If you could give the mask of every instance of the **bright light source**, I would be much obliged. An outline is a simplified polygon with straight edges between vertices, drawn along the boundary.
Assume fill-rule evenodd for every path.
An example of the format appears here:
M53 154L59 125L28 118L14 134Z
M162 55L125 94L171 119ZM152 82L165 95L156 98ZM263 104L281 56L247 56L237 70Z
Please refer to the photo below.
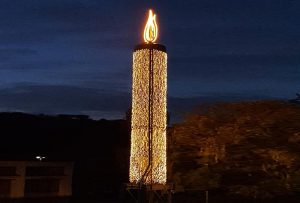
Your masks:
M47 157L41 156L36 156L35 158L40 161L41 161Z
M153 14L152 10L149 10L149 14L147 22L145 26L144 33L144 41L147 43L154 43L156 40L158 36L158 29L156 21L156 16L157 15Z
M152 176L152 183L165 184L167 178L166 155L166 140L167 110L166 106L167 102L167 55L165 52L155 49L150 50L146 48L144 49L136 50L133 55L133 63L132 106L131 140L130 172L130 182L134 183L138 183L141 179L147 168L149 159L149 142L148 138L149 132L149 109L152 109L151 123L152 129L152 173L146 177L145 183L149 185ZM150 55L151 51L153 56L151 61L153 70L152 75L153 88L152 95L149 95L149 87L150 81L149 80Z

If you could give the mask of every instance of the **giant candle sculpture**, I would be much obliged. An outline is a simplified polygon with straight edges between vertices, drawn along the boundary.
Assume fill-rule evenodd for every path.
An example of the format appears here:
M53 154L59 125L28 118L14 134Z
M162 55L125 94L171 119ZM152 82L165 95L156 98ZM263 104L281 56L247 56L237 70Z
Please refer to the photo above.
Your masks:
M149 15L144 32L144 43L138 45L134 48L133 59L132 90L132 108L131 131L130 173L130 183L150 185L155 184L166 184L167 173L166 158L166 143L167 111L167 55L165 46L155 43L158 36L158 30L156 22L156 15L149 9Z

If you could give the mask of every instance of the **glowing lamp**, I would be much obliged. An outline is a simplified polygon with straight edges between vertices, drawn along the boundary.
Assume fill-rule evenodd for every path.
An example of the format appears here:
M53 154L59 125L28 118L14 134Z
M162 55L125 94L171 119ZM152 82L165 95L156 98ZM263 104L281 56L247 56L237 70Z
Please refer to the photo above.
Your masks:
M166 150L167 146L166 134L167 122L167 58L166 47L160 44L153 44L157 38L157 30L156 17L150 9L148 20L145 27L144 34L145 43L135 46L133 54L132 94L131 138L130 165L130 171L129 178L131 183L139 183L148 185L155 184L166 184L167 178L167 154Z
M144 41L147 43L154 43L156 41L158 34L158 29L156 21L156 16L157 15L153 14L152 10L149 10L149 14L147 22L145 26L144 33Z

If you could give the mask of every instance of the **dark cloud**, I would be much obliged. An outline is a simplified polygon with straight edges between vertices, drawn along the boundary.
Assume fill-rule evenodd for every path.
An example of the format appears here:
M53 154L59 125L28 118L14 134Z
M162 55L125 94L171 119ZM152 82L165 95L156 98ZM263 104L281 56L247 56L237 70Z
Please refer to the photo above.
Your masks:
M32 49L24 48L0 48L0 58L1 62L5 61L14 60L21 58L33 56L35 56L37 55L37 51Z
M72 86L46 86L22 84L11 88L2 89L0 93L0 108L4 111L23 111L30 112L53 113L59 113L57 112L66 113L79 114L83 112L94 111L106 112L115 111L122 112L129 108L130 95L127 93L87 88L76 87Z
M221 94L231 95L233 91L241 99L247 92L250 96L262 95L279 98L290 97L300 90L299 78L300 52L300 2L292 0L214 0L186 0L149 1L143 0L113 0L109 1L89 0L2 0L0 8L0 87L12 87L2 91L1 97L6 99L0 102L2 108L26 110L36 112L46 110L56 112L67 110L73 112L88 112L94 115L107 109L106 99L123 100L125 91L128 98L130 90L132 54L132 47L142 41L141 35L146 17L146 10L151 7L158 13L158 23L160 27L159 41L167 46L169 56L168 79L169 96L173 98L186 96L187 98L213 95L225 99ZM112 108L108 110L113 113L124 111L125 106L119 103L112 103ZM65 98L62 89L70 93L69 97L76 101L72 107L65 105L72 100ZM23 82L36 84L29 87L18 86ZM80 101L75 95L84 95ZM189 102L182 103L189 106ZM103 93L105 89L109 94ZM192 99L192 103L198 102Z
M59 114L84 114L96 119L103 118L117 119L124 118L126 112L130 107L131 96L129 92L114 91L110 91L106 89L97 89L58 85L54 86L23 83L13 87L1 89L0 94L0 111L16 111L32 113ZM223 101L229 101L252 100L264 98L270 98L265 95L260 95L232 93L209 93L194 97L168 97L168 112L169 110L173 122L181 120L189 111L201 104L218 102Z
M220 77L229 76L235 77L237 76L245 78L254 77L254 79L261 74L264 74L269 77L286 72L296 73L300 69L295 68L300 64L300 55L245 55L230 54L226 55L203 55L186 57L170 57L170 66L173 67L170 71L176 75L173 77L197 77L202 74L202 77L206 77L210 75L214 77ZM183 73L182 69L186 70Z
M264 99L279 99L277 98L273 98L267 95L263 92L247 92L241 93L225 92L219 91L221 92L216 92L202 93L202 95L200 95L193 97L169 97L168 100L168 111L170 115L171 121L171 123L175 123L181 121L187 116L200 106L203 105L210 105L215 103L224 102L250 101Z

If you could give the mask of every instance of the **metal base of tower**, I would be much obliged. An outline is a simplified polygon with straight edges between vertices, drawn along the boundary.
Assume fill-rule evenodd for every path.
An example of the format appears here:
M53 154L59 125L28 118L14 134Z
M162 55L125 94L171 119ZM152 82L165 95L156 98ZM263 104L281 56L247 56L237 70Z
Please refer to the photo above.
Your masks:
M173 185L174 184L162 184L142 185L133 183L130 183L126 184L126 190L134 201L134 202L139 203L172 203Z

